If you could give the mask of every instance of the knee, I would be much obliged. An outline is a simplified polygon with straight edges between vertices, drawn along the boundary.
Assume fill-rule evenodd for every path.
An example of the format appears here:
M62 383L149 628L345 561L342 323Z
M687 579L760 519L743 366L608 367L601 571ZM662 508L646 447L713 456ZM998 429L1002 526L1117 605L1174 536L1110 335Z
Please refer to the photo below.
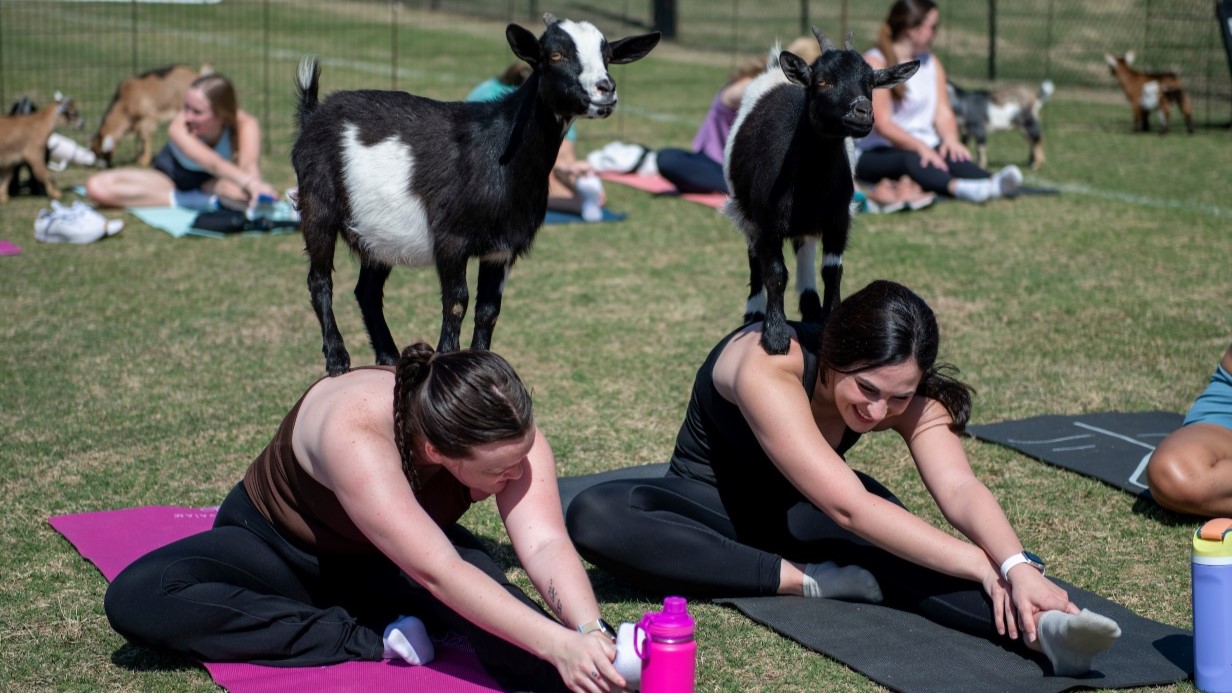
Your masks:
M1181 512L1198 512L1208 499L1205 490L1207 485L1188 455L1181 454L1172 449L1160 446L1154 453L1148 463L1147 472L1148 483L1153 499L1162 506L1171 510Z
M120 572L107 588L104 598L104 612L112 628L127 639L140 644L151 645L157 644L157 636L148 625L155 621L148 616L159 611L152 603L161 594L157 576L160 571L151 570L139 561Z
M621 525L615 520L619 510L612 501L611 494L598 485L586 490L577 495L569 504L565 518L567 531L578 550L588 557L605 552L607 542L612 533L612 527Z
M110 186L107 185L105 174L96 174L89 177L85 184L86 194L89 199L94 201L98 206L113 206L113 200L111 199Z

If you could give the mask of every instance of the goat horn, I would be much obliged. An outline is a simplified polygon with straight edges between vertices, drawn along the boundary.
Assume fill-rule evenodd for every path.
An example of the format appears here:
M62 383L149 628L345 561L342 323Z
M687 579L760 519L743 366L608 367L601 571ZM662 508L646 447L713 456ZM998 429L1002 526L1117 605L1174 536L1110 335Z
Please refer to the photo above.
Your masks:
M854 50L853 41L854 34L854 30L849 30L845 37L845 50Z
M550 12L544 12L543 19L545 26L549 26L560 21L557 17Z
M818 27L814 25L811 27L814 35L820 46L823 53L834 48L834 45Z

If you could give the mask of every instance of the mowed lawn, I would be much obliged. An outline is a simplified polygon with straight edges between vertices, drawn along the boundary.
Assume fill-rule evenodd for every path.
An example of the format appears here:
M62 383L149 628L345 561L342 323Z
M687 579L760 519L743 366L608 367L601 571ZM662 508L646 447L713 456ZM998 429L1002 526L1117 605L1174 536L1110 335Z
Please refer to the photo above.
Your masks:
M146 505L210 506L220 502L305 388L324 373L318 326L308 300L302 239L298 235L177 240L120 212L128 227L114 238L88 246L43 245L32 239L33 219L48 200L25 196L0 208L0 238L22 245L22 255L0 258L0 567L0 685L7 690L217 690L195 663L131 646L109 628L101 607L106 582L45 521L52 515ZM1232 336L1227 258L1232 255L1226 175L1232 168L1232 136L1222 123L1200 124L1197 134L1132 135L1128 107L1116 98L1059 86L1045 113L1047 164L1026 182L1062 191L977 206L945 201L920 212L856 218L844 264L847 294L878 277L898 280L916 289L937 311L943 331L942 358L957 365L978 391L973 420L982 423L1037 415L1103 411L1186 410ZM494 344L534 391L538 421L553 444L562 476L665 460L670 453L696 369L712 345L740 321L748 284L744 242L724 216L708 208L608 185L609 208L629 215L619 224L547 226L510 277ZM977 473L998 497L1026 546L1048 559L1050 572L1168 624L1189 628L1189 542L1198 521L1170 514L1101 483L1042 465L1006 449L968 439L964 447ZM697 602L700 690L878 690L877 686L843 665L790 642L727 608ZM728 67L670 45L615 74L624 91L616 117L579 124L583 151L620 137L658 146L685 146ZM499 24L463 30L443 25L403 29L439 53L438 78L422 89L405 76L402 87L454 99L509 61ZM386 287L385 314L399 342L438 338L440 308L437 280L430 270L397 269ZM932 523L945 524L918 480L902 442L888 435L868 438L847 455L850 465L880 478ZM352 291L358 265L339 248L334 305L355 364L372 361ZM291 95L288 85L269 100L279 126L264 168L275 185L290 187ZM636 620L654 601L592 570L607 621ZM490 501L469 512L463 523L484 537L526 588ZM285 53L315 52L325 60L322 91L347 83L346 65L330 63L329 30L309 45L286 36ZM1026 162L1027 144L1018 134L1002 132L988 145L993 166ZM56 176L63 189L84 182L88 170L71 169ZM95 109L84 131L61 131L84 142L102 115ZM290 85L292 60L288 57L273 83ZM239 74L259 69L240 61L219 68ZM365 18L330 15L334 23Z

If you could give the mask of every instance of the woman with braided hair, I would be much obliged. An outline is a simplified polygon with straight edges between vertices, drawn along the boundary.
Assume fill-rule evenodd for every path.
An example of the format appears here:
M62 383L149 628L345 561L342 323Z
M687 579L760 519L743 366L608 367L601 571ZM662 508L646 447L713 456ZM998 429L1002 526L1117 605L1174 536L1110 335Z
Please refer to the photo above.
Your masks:
M626 684L611 664L616 652L582 564L563 526L552 451L534 422L531 398L511 366L496 353L468 350L438 355L425 343L406 347L396 366L363 367L314 383L292 408L272 440L224 501L212 529L153 551L126 568L108 588L104 608L113 627L132 642L215 662L238 661L277 666L313 666L352 660L402 659L412 664L426 664L434 655L427 629L443 627L466 635L485 668L505 687L537 690L608 691ZM493 495L511 543L525 571L557 619L551 618L509 580L476 538L456 523L471 504Z

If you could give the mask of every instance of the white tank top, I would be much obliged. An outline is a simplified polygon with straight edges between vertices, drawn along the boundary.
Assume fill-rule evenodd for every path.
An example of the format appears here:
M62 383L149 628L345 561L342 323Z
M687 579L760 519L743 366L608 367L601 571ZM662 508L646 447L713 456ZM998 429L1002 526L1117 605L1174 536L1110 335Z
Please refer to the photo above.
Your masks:
M895 124L933 149L941 142L935 127L935 116L938 99L936 62L930 52L915 56L921 63L920 68L905 84L906 89L903 100L892 102L892 119ZM875 130L867 136L856 141L856 146L862 151L868 151L876 148L894 146ZM876 57L888 63L879 49L874 48L865 53L866 58Z

